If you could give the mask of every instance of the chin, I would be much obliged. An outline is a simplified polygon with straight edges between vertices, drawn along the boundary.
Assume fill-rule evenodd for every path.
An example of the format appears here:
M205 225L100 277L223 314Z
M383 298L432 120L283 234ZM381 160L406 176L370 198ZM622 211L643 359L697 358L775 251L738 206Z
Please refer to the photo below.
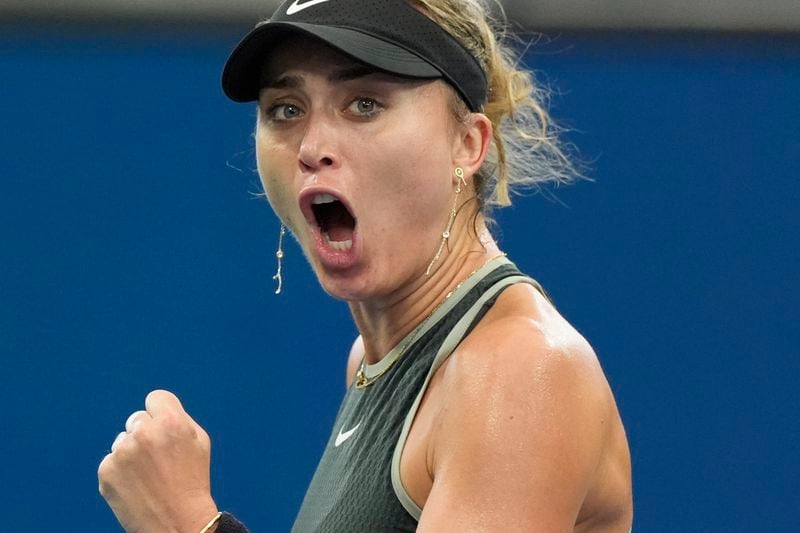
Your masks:
M365 300L370 298L369 291L363 290L363 288L354 286L352 283L348 283L341 280L333 280L327 279L317 276L322 288L328 295L337 300L348 302L352 302Z
M332 270L320 265L318 261L312 262L313 270L322 289L330 296L335 299L343 301L355 301L364 299L368 291L365 286L365 280L354 269L340 270Z

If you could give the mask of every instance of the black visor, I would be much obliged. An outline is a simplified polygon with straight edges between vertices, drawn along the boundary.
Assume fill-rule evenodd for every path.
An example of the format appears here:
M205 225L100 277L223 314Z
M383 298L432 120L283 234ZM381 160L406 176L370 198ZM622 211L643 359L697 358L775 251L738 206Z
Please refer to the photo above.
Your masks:
M359 61L384 71L401 76L417 78L442 78L455 88L472 111L480 111L486 102L487 90L486 77L477 60L457 41L436 23L412 7L404 0L286 0L269 19L258 24L236 47L225 65L222 78L222 87L228 97L237 102L256 101L259 95L261 70L272 49L289 34L305 34L315 37Z

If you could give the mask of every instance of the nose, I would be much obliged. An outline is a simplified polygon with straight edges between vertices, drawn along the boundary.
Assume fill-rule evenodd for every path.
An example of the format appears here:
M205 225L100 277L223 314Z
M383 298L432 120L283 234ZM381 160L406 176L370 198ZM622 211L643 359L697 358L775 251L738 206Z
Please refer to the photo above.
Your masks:
M324 168L335 166L338 161L335 149L336 140L335 129L328 118L316 112L313 116L308 117L306 129L303 136L298 153L298 162L302 172L315 172Z

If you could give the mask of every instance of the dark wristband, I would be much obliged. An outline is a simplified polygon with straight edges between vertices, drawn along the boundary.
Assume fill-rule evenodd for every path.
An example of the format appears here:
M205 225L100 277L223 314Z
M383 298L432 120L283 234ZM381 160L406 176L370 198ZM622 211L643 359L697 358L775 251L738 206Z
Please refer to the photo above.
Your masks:
M227 512L223 512L218 522L216 533L249 533L249 531L244 524L238 521L234 516Z

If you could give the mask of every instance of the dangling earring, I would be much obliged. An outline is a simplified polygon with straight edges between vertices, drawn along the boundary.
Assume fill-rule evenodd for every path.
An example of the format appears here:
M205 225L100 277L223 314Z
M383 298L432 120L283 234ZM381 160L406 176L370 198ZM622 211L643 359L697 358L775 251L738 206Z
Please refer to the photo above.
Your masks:
M457 212L458 197L462 191L462 186L466 187L463 170L461 167L456 167L454 172L458 180L457 186L455 191L456 193L447 226L445 230L442 234L442 239L435 255L428 267L425 274L429 276L434 265L439 258L445 246L448 242Z
M277 263L277 270L276 274L271 278L277 281L278 284L274 294L280 294L282 289L282 260L284 256L284 253L282 248L283 244L283 239L286 232L285 224L281 223L279 238L278 249L276 253Z

